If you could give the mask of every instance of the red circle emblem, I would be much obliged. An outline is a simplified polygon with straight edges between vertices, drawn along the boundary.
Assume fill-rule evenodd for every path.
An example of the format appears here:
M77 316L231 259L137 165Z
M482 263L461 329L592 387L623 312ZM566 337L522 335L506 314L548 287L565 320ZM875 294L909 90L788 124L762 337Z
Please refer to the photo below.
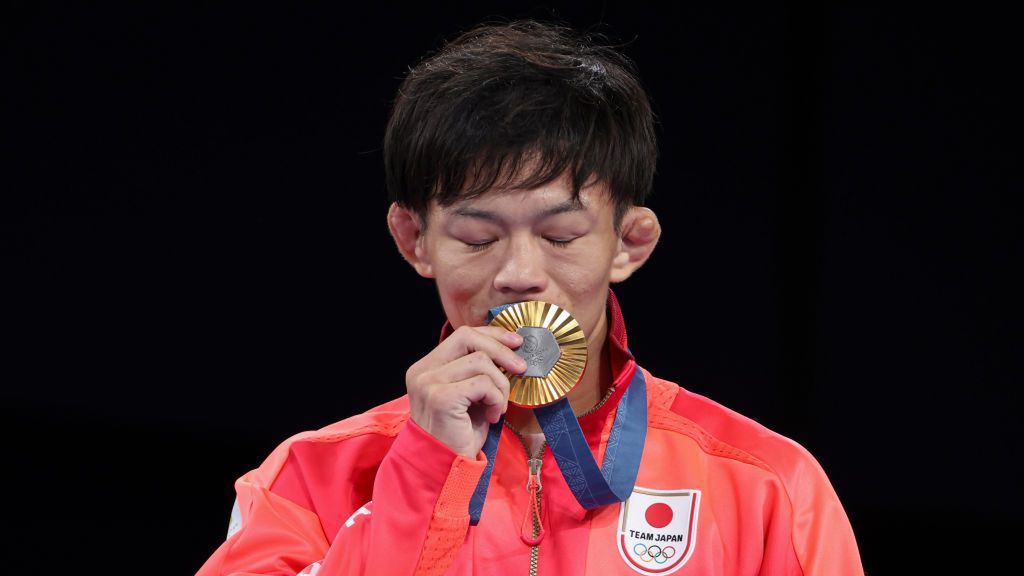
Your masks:
M664 503L655 503L648 507L645 513L645 518L648 524L655 528L662 528L668 525L671 521L673 517L673 512L671 507Z

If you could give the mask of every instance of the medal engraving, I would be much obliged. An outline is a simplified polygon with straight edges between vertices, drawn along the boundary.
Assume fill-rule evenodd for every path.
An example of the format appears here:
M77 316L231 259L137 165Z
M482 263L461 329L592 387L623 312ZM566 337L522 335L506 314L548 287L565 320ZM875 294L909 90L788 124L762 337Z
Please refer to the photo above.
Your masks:
M518 328L518 334L523 337L523 344L514 352L528 363L528 369L521 375L527 377L544 377L549 373L561 355L561 351L552 333L547 328L527 327Z
M587 361L587 345L584 333L578 322L568 312L553 304L540 301L526 301L509 306L496 315L490 323L523 335L524 342L515 352L527 361L528 368L523 374L511 374L501 368L511 383L509 402L518 406L533 408L550 404L562 398L578 383L584 372Z

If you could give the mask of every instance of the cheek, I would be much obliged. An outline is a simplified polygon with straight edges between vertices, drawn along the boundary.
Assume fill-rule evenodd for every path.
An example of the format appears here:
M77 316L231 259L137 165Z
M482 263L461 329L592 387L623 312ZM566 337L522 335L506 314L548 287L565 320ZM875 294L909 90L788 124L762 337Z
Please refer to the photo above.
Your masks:
M602 250L589 250L570 259L555 260L550 268L552 277L559 279L559 284L572 293L585 295L596 290L600 290L608 281L610 276L611 260L607 253Z
M583 267L573 268L565 267L556 271L560 278L558 283L562 286L565 291L576 298L584 297L595 290L596 286L600 284L601 278L594 270Z
M490 303L490 289L489 277L486 271L482 271L481 266L457 266L444 270L443 274L437 275L437 286L440 298L447 317L455 326L468 325L480 325L484 323L487 307Z
M581 324L586 334L590 334L603 310L607 299L608 279L606 274L602 275L594 269L584 267L578 270L566 270L565 275L558 283L562 296L558 298L577 319Z
M450 300L464 300L479 292L488 285L489 272L482 265L468 265L452 262L441 268L437 276L438 286L442 293Z
M610 277L611 256L609 252L595 249L589 251L583 261L575 258L571 261L564 261L552 268L552 275L564 296L565 302L573 308L569 311L578 317L587 333L592 331L604 309Z

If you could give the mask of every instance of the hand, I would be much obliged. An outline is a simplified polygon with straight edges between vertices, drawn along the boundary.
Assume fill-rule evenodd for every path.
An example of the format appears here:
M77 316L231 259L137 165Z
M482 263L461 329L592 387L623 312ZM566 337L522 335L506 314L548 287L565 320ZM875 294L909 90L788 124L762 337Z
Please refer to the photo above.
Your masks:
M406 374L406 382L410 405L411 418L422 428L456 452L474 459L485 442L490 424L497 422L506 410L510 385L507 377L498 369L499 365L512 374L523 373L527 368L527 363L511 350L522 344L522 337L505 329L493 326L470 327L464 326L457 329L428 354L409 368Z

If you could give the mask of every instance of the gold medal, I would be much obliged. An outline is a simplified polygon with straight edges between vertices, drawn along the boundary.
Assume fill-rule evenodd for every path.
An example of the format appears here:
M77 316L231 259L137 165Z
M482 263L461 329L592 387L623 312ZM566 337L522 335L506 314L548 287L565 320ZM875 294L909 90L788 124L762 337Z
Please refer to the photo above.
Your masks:
M587 361L587 343L582 328L571 314L556 305L540 301L525 301L507 307L492 319L491 325L500 326L523 337L523 343L515 352L527 362L528 368L523 374L512 374L501 368L511 383L509 402L517 406L533 408L550 404L562 398L577 384L584 372Z

